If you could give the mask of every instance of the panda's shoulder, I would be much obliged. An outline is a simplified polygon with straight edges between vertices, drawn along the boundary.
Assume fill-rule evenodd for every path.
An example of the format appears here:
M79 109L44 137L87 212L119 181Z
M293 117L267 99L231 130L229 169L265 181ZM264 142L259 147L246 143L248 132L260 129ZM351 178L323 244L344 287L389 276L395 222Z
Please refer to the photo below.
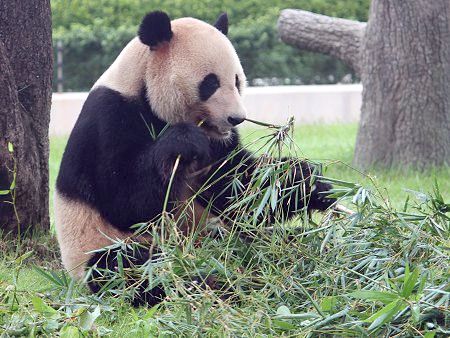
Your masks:
M141 104L139 98L129 98L123 95L119 92L113 89L109 88L105 86L100 86L91 90L82 109L81 118L91 115L106 117L99 113L106 112L110 112L108 115L112 115L111 112L117 111L126 111L134 109L138 109Z
M79 117L79 124L84 125L84 129L95 125L97 130L100 134L103 132L119 133L119 135L125 134L129 136L133 135L136 136L148 137L148 133L147 126L151 126L156 130L162 129L165 125L154 113L145 95L146 91L144 87L141 95L130 97L105 86L100 86L95 88L90 92Z

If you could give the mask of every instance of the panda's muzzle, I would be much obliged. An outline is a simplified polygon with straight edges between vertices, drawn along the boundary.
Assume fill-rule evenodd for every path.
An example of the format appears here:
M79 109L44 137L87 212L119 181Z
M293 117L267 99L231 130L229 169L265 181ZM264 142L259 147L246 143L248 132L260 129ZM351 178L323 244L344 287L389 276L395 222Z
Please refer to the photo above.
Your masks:
M239 116L233 117L229 116L227 120L233 127L238 125L244 121L246 119L244 118Z
M223 139L227 139L232 133L232 128L233 128L245 121L245 111L239 114L239 109L236 110L232 109L226 109L229 111L235 111L232 113L226 113L212 110L207 104L202 103L201 105L197 105L189 109L195 113L192 117L195 123L205 130L210 137L214 138Z

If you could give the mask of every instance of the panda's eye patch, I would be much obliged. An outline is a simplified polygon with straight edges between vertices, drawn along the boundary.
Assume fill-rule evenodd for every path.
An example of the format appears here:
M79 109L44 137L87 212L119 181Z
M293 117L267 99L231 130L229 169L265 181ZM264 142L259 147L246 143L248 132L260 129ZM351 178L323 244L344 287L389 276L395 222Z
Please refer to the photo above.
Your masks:
M235 85L239 92L240 92L240 81L238 75L235 75Z
M201 100L204 101L208 100L217 90L219 87L220 89L220 83L219 79L216 74L212 73L211 73L204 77L204 78L200 84L199 87L199 95Z

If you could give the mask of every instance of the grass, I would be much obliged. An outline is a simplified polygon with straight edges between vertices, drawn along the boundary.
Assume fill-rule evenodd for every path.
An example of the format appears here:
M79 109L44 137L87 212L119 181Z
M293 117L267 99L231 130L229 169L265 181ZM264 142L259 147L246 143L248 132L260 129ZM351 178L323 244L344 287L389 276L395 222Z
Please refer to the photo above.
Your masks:
M336 124L338 125L310 125L297 127L294 134L296 143L300 149L299 154L303 157L324 162L329 164L324 174L330 177L353 182L359 182L363 184L370 184L367 176L361 174L351 167L354 151L354 147L356 139L357 125ZM450 198L450 168L446 167L431 170L425 173L401 168L389 170L378 170L365 173L371 176L376 182L379 187L386 190L391 202L398 207L402 206L407 195L405 189L423 192L430 192L435 180L438 180L439 185L444 196L448 199ZM264 134L263 130L248 132L245 133L251 140Z
M36 259L36 245L23 245L17 255L7 251L10 246L2 245L3 257L0 261L0 335L51 335L57 332L67 337L110 335L120 337L157 336L311 336L327 335L344 336L444 336L450 325L449 306L450 296L449 265L450 206L443 203L450 199L450 168L435 169L425 174L400 169L360 174L348 165L352 160L356 131L355 124L298 127L295 134L296 154L325 162L325 176L337 179L338 194L347 194L346 203L358 212L356 216L331 218L330 214L318 215L312 220L302 217L287 228L280 224L274 233L269 234L249 223L244 225L256 236L250 243L241 240L233 231L224 234L222 238L204 239L201 248L196 245L196 236L185 239L182 247L176 235L160 244L167 257L154 268L165 284L171 300L154 309L133 309L120 297L97 298L65 277L52 254L40 254L41 259ZM223 301L213 290L190 290L185 284L186 278L211 274L234 288L240 302ZM50 180L52 193L59 164L65 144L66 138L51 138ZM51 251L57 250L53 239L46 235L35 238L36 242L44 241ZM244 130L245 143L267 132ZM292 231L299 223L301 231L293 236ZM112 275L119 283L123 276ZM433 188L436 180L440 191ZM407 195L409 200L404 210ZM38 264L43 270L35 269Z

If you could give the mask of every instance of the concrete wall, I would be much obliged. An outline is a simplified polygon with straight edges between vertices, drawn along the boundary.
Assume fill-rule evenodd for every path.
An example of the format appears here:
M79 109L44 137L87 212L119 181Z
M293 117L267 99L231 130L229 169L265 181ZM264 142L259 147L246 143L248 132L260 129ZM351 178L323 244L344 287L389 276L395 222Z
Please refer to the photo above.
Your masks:
M290 116L295 116L296 124L331 123L350 123L358 121L360 112L362 85L317 85L319 86L290 86L268 87L255 87L247 88L244 97L244 102L247 109L249 118L270 123L281 124L287 121ZM52 101L50 135L67 135L72 130L83 104L87 97L87 93L54 93Z

